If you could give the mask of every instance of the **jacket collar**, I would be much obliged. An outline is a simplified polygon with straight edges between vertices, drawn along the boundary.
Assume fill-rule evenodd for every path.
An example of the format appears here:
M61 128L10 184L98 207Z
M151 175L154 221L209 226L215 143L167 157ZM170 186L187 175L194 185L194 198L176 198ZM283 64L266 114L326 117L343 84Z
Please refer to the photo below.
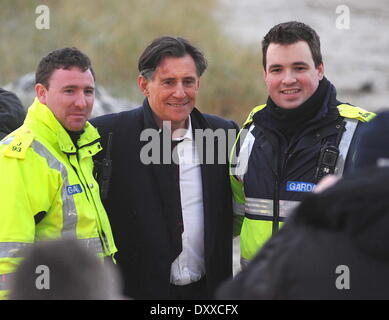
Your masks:
M160 129L157 124L154 118L153 112L150 106L147 98L145 98L143 102L143 107L144 127L158 130Z
M38 135L43 135L49 142L54 144L57 143L62 152L68 153L72 153L76 152L76 147L73 143L69 135L48 107L40 102L36 97L33 103L28 110L28 111L25 123L30 126ZM87 121L83 132L81 135L77 147L81 147L92 143L100 138L97 130Z
M321 106L315 116L304 124L304 128L302 130L298 131L297 135L306 134L307 130L310 131L315 130L333 121L339 117L339 112L336 106L341 103L336 99L336 89L328 79L328 83L327 90L321 103ZM278 129L274 120L271 116L268 108L264 108L257 112L253 117L253 121L260 126L274 131L278 132Z

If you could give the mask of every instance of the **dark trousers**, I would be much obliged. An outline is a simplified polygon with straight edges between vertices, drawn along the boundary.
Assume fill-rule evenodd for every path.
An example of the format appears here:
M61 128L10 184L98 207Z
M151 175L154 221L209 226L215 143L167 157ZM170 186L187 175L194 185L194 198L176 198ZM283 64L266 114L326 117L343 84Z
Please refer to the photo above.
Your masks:
M204 277L199 280L199 281L186 285L181 286L172 284L170 284L170 291L171 299L176 300L206 300L210 299L209 295L207 291L206 278Z

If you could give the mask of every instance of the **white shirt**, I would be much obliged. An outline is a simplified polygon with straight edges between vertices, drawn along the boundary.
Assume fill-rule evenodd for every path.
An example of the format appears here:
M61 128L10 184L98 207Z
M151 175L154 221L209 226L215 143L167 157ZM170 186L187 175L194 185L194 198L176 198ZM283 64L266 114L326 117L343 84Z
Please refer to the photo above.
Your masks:
M179 159L179 174L181 202L184 231L182 235L182 251L171 266L171 270L170 283L177 285L185 285L199 280L205 274L204 251L204 216L201 169L196 146L193 137L191 122L189 117L189 121L188 129L180 129L181 136L172 140L183 140L176 146Z

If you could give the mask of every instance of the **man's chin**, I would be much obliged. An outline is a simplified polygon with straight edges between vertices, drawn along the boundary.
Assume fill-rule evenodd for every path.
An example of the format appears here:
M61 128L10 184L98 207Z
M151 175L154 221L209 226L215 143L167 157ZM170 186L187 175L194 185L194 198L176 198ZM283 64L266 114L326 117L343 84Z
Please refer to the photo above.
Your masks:
M299 107L302 103L301 103L298 101L284 101L279 104L276 104L280 107L284 109L295 109Z
M85 126L85 122L78 124L71 124L64 126L68 131L75 132L83 130Z
M172 114L171 114L169 118L171 122L179 122L186 121L186 119L188 119L191 110L184 110L178 113Z

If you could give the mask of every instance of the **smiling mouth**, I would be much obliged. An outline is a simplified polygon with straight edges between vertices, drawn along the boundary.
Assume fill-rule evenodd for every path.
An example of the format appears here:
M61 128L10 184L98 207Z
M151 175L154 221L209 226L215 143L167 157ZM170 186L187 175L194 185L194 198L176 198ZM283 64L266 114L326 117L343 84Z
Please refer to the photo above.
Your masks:
M284 94L293 94L297 93L301 91L300 89L284 89L286 90L281 90L281 93Z
M177 108L186 106L189 102L185 102L181 103L166 103L170 106L173 107L177 107Z
M86 115L84 114L73 114L70 116L74 117L79 118L86 118Z

